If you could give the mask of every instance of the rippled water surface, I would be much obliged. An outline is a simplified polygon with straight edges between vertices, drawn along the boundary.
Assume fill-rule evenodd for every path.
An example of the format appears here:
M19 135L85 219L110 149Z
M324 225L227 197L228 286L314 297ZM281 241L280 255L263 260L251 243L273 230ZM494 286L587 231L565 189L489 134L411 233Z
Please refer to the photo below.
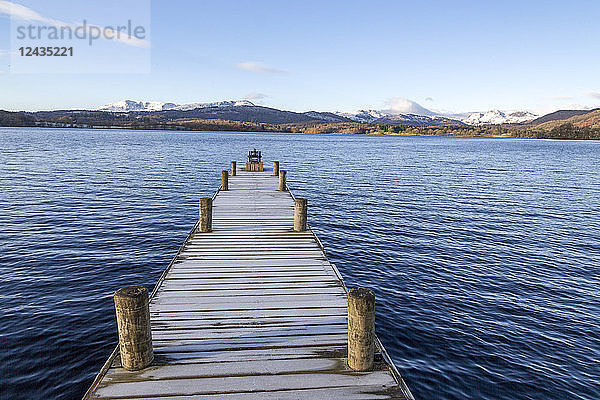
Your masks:
M600 142L365 136L0 129L0 399L80 399L117 341L111 294L121 286L138 283L152 287L195 222L198 198L212 194L219 184L220 174L234 157L242 162L245 152L254 147L261 149L268 160L280 159L295 193L309 198L309 221L324 243L330 258L344 274L348 286L373 286L378 300L377 331L417 399L600 399Z

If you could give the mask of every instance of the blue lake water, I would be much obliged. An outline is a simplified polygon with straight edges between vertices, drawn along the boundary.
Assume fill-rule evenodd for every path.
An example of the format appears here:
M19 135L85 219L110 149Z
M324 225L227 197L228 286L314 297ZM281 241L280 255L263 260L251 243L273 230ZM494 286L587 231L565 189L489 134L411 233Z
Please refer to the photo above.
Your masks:
M112 297L114 290L133 283L152 287L197 219L197 199L212 194L220 182L220 173L236 157L241 163L248 149L260 148L268 161L280 159L294 193L309 198L309 222L350 286L372 286L377 295L377 332L417 399L575 399L598 400L600 394L600 142L377 136L149 132L0 128L0 399L79 399L117 342Z

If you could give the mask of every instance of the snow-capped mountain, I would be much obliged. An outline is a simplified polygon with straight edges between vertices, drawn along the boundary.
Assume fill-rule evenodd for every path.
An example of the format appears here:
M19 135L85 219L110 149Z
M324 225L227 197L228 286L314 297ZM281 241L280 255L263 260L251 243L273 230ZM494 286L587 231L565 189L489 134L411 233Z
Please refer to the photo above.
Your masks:
M379 124L406 125L464 125L461 121L437 115L433 116L428 116L413 114L390 114L376 120L372 123Z
M253 103L247 100L235 100L233 101L223 101L207 103L194 103L179 105L173 108L176 110L184 111L188 110L192 110L202 108L229 107L256 106Z
M530 121L538 117L539 116L528 111L519 111L505 112L498 110L491 110L485 113L483 112L473 113L466 118L462 119L462 122L469 125L504 124L509 123L520 123Z
M340 112L336 113L336 114L349 119L353 121L360 122L370 123L374 121L387 115L384 111L372 110L360 110L355 113L344 113Z
M355 113L336 113L336 114L357 122L383 124L421 125L462 125L461 121L438 115L427 116L410 113L397 113L390 110L374 110L360 110Z
M371 110L360 110L355 113L336 113L336 114L358 122L386 124L438 125L462 124L475 125L517 123L527 122L533 120L539 116L528 111L514 111L506 112L498 110L492 110L487 112L483 112L459 114L441 114L424 109L428 113L400 112L396 110Z
M266 113L270 115L275 112L281 112L281 118L269 118L269 121L280 121L299 122L311 120L330 122L341 122L354 121L364 123L408 125L460 125L464 124L473 125L520 123L530 121L539 116L527 111L516 111L506 112L498 110L465 114L447 115L439 114L421 107L416 109L425 111L428 115L417 112L402 111L397 109L382 110L368 109L360 110L354 113L331 113L312 111L301 113L288 112L255 105L251 101L245 100L220 101L218 102L179 104L167 102L122 100L118 102L99 107L96 111L115 112L138 112L183 111L188 112L196 110L199 116L238 120L243 119L241 115L256 114L253 120L260 120L259 116Z
M123 100L118 102L105 105L98 108L97 111L118 112L143 112L160 111L173 110L184 111L204 108L227 107L250 106L254 106L254 104L248 100L230 101L224 101L208 103L193 103L180 105L175 103L161 102L135 101L131 100Z
M161 111L171 109L177 106L177 105L173 103L157 102L148 102L128 100L124 100L102 106L97 109L99 111L121 112L140 111Z
M349 119L340 114L336 113L325 112L309 111L302 114L313 119L322 121L331 122L348 122Z

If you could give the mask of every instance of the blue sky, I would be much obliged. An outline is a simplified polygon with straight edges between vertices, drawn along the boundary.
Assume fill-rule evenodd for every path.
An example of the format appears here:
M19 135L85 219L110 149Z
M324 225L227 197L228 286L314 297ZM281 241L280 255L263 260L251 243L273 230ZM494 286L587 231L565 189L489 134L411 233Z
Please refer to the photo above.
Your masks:
M122 99L169 101L179 103L249 98L260 104L291 110L349 111L366 108L403 110L415 102L432 110L454 112L482 111L490 109L525 109L544 112L562 108L600 107L600 23L600 2L596 1L367 1L240 1L172 1L152 1L149 47L151 57L149 73L57 74L10 74L10 19L7 12L0 13L0 92L0 109L23 110L94 107ZM84 18L100 25L109 18L101 10L94 16L88 10L79 15L67 1L15 1L0 1L0 10L10 2L25 6L48 18L72 21ZM96 3L96 10L111 9L113 15L137 17L141 13L126 1L90 1L85 4ZM138 50L125 44L119 44L119 58Z

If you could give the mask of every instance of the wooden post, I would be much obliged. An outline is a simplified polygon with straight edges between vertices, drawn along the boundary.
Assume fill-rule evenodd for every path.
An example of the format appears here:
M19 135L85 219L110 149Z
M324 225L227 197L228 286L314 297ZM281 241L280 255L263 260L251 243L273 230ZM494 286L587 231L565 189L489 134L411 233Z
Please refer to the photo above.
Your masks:
M307 225L307 199L303 198L296 198L294 208L294 231L298 232L302 232L306 231Z
M373 369L375 326L375 318L374 314L375 298L374 294L371 290L363 288L350 290L348 297L348 366L355 371L369 371Z
M236 176L237 170L236 172L237 165L236 161L231 161L231 176Z
M205 198L201 198L199 204L199 231L204 233L212 231L212 198L207 197Z
M281 191L286 191L286 171L284 170L280 170L279 173L279 186L278 190Z
M273 176L278 176L279 174L279 161L274 161L273 164Z
M228 191L229 189L228 182L229 172L225 170L223 170L222 173L222 183L221 190L224 191Z
M124 369L132 371L142 370L150 365L154 359L150 321L148 292L146 288L141 286L130 286L119 289L114 295L114 299L118 328L119 346L121 363Z

